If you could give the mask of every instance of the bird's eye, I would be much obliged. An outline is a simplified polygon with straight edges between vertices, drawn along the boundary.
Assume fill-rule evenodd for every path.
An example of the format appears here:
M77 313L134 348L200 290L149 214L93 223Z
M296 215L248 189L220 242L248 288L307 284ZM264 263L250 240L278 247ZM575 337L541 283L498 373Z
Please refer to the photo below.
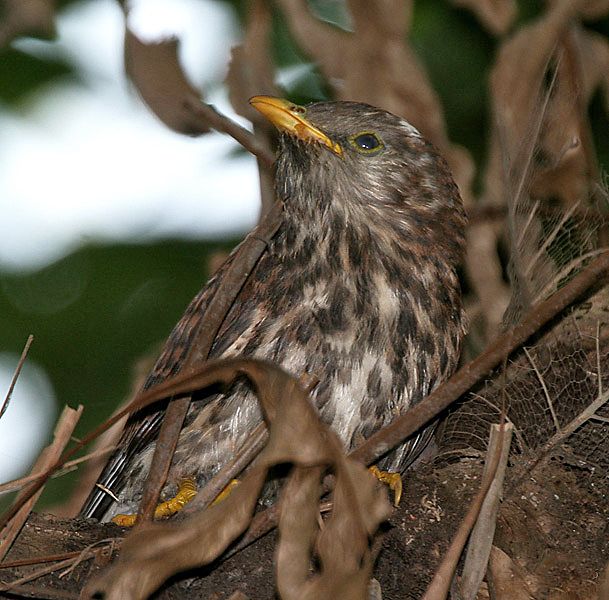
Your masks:
M384 145L380 139L375 133L367 132L363 132L353 136L350 140L352 145L361 153L372 154L376 153L383 149Z

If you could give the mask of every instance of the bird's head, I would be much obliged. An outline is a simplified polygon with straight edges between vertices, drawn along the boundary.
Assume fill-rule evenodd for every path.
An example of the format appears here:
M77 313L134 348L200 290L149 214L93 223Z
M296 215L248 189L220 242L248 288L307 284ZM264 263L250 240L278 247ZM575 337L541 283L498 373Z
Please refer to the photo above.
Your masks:
M282 132L277 163L276 189L288 210L307 211L310 217L318 219L326 213L342 213L349 222L359 221L399 228L406 236L443 237L448 233L454 238L455 229L462 231L465 219L460 196L446 163L413 126L404 119L376 107L356 102L322 102L301 106L285 100L268 96L254 96L249 102Z

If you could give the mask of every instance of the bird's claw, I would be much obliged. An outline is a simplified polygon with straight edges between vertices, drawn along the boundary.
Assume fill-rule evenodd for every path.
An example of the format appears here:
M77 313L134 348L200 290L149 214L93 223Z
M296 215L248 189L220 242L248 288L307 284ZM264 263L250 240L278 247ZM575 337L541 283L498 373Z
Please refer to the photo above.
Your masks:
M402 478L399 473L395 472L381 471L377 466L373 466L368 469L379 481L389 486L389 487L394 493L394 506L398 506L400 502L403 488Z
M160 519L167 518L175 514L181 510L194 498L197 493L197 488L195 480L191 478L187 478L182 480L179 486L178 491L174 497L158 504L153 515L155 520ZM134 526L137 520L137 514L119 514L112 518L112 522L123 527L130 527Z

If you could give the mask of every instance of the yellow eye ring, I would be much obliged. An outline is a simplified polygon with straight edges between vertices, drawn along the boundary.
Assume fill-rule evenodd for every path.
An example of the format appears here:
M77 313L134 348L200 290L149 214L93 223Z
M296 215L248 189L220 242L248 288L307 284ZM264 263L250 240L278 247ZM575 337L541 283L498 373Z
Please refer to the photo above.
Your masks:
M369 155L378 153L384 149L384 144L377 134L373 132L363 131L365 132L360 132L349 138L350 143L358 152Z

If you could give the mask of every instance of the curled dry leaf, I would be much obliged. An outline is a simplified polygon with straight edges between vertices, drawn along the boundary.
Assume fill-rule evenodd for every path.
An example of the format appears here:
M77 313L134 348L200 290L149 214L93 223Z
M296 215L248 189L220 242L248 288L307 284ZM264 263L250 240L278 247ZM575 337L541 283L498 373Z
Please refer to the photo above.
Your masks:
M491 550L489 561L489 567L487 573L487 579L492 596L498 600L530 600L535 597L534 592L537 590L531 590L526 580L527 578L521 567L520 569L507 554L494 545ZM532 576L528 575L529 580L532 580Z
M501 204L505 188L506 162L509 169L522 150L535 124L543 96L542 84L548 67L555 69L555 81L541 125L539 138L535 148L537 159L531 174L530 188L535 197L560 199L564 205L571 205L584 197L589 191L590 177L596 174L597 169L591 145L586 110L587 104L599 84L607 82L607 64L609 52L606 40L581 28L574 22L582 5L581 1L563 0L554 4L540 19L522 28L503 44L490 77L495 126L491 143L489 166L486 174L485 201Z
M209 131L210 127L195 109L200 102L200 95L187 80L178 60L177 51L179 42L175 39L162 41L157 43L145 43L127 28L125 36L125 67L127 73L134 83L142 98L162 122L174 131L189 135L200 135Z
M126 538L118 562L98 579L88 585L85 594L103 592L107 600L145 598L169 577L177 572L209 563L221 554L248 526L269 468L280 463L295 464L284 494L278 554L278 585L284 599L330 597L365 599L371 567L368 539L380 522L388 516L390 509L386 494L362 465L345 458L338 437L321 422L299 382L276 366L259 361L236 359L210 362L197 373L196 384L198 388L218 383L230 384L236 377L247 377L255 389L270 429L267 446L236 489L226 500L181 522L146 524ZM329 468L336 474L333 511L321 534L317 534L316 518L322 475ZM321 569L319 573L309 576L312 543L315 539Z
M398 0L375 2L352 0L348 3L354 26L354 32L342 31L312 16L306 0L280 0L278 3L298 44L315 61L331 86L337 99L358 101L373 104L406 118L437 146L450 165L465 202L469 202L474 168L471 158L466 150L449 142L440 101L414 51L406 42L410 23L411 3Z
M202 102L199 92L189 83L179 62L177 53L179 42L175 39L163 40L157 43L145 43L127 28L125 36L125 68L143 99L162 122L176 132L194 136L206 133L212 128L231 136L247 150L256 156L260 163L268 167L273 161L273 156L266 146L259 141L247 130L218 112L212 106Z

